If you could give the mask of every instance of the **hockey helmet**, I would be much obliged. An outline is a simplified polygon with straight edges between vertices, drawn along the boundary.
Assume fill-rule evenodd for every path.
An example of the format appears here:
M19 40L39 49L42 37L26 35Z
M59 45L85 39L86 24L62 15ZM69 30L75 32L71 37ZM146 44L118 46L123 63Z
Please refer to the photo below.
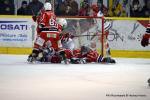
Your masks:
M57 20L57 23L61 25L63 29L67 27L67 23L66 19L62 18L61 18Z
M44 9L47 10L52 10L52 6L51 3L47 2L44 4Z
M100 11L97 13L97 17L103 17L104 16L102 12Z

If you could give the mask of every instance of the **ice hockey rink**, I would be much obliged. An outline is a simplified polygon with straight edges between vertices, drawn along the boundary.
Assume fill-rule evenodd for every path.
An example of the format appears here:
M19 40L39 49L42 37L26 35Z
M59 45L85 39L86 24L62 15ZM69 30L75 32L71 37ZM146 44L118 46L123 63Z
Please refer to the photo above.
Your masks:
M28 55L6 55L0 54L0 100L150 100L150 88L148 85L147 81L150 77L150 59L143 59L137 58L139 59L127 58L116 58L117 64L79 64L81 65L73 64L66 65L64 64L28 64L26 61Z

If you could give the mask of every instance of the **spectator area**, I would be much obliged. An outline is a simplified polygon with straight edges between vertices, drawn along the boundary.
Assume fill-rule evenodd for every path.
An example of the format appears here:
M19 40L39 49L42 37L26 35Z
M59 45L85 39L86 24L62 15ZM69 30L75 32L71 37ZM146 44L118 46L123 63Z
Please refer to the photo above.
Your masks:
M54 10L57 16L79 16L93 16L93 7L97 6L96 10L97 9L101 10L104 14L105 16L110 17L149 17L150 15L150 0L46 0L47 1L51 2ZM45 2L45 0L4 0L0 0L0 4L1 8L0 11L0 15L33 15L33 11L36 15L38 12L42 7ZM36 4L32 3L32 1L37 1L40 3ZM21 7L23 6L27 6L27 9L23 9ZM22 9L20 11L22 13L19 13L18 9ZM8 2L8 4L3 3L5 2Z

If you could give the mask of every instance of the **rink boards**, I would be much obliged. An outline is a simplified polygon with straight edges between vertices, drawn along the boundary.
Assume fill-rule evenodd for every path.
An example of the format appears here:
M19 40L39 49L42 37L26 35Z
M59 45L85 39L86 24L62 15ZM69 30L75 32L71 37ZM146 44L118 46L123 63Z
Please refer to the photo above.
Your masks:
M112 18L105 18L112 21L111 22L112 27L109 32L108 40L110 45L112 57L127 57L146 58L150 58L150 46L144 47L141 46L140 42L142 38L142 36L145 32L146 26L148 22L150 19L148 18L114 18L110 17ZM32 21L32 20L31 16L0 16L0 53L3 54L27 54L31 53L36 30L36 23Z

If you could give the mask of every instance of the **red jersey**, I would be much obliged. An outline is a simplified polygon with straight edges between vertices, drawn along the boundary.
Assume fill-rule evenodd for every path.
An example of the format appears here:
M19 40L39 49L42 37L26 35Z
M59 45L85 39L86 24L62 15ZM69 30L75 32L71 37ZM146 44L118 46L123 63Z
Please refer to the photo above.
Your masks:
M79 58L86 58L88 63L91 62L97 62L97 60L99 56L98 52L95 50L91 50L85 54L83 56L81 53L81 49L79 48L80 49L73 50L74 57Z
M47 45L48 42L51 48L52 46L54 49L58 49L60 44L59 42L60 38L60 34L62 30L62 26L56 23L56 15L51 11L43 11L39 17L39 18L38 22L39 21L38 25L43 25L41 32L39 33L39 37L37 37L37 39L35 43L35 47L34 45L35 48L44 47Z
M40 33L39 22L40 24L41 14L42 16L45 11L43 7L39 12L37 16L32 16L33 21L36 22L37 22L37 26L36 31L37 29L37 35L41 34Z
M78 58L82 58L81 52L81 48L80 48L73 50L73 53L74 57Z
M37 16L33 15L32 18L34 22L37 22L37 25L40 21L40 18L43 13L45 12L44 8L43 8L38 12Z
M57 26L56 21L56 15L52 12L54 11L46 11L44 12L43 12L40 18L40 20L39 24L45 25L43 26L46 28L56 27Z
M40 22L41 16L41 14L42 16L45 11L44 8L40 10L38 16L37 17L37 21L36 19L38 25Z
M39 37L37 37L34 47L34 48L45 47L47 46L47 43L49 43L48 46L49 44L51 48L52 47L56 50L57 49L61 46L60 39L61 39L60 34L62 30L62 29L61 25L57 24L57 27L51 28L47 30L42 31L39 33Z
M91 50L93 51L88 52L86 56L87 60L87 62L97 62L97 60L99 56L98 52L95 50Z

